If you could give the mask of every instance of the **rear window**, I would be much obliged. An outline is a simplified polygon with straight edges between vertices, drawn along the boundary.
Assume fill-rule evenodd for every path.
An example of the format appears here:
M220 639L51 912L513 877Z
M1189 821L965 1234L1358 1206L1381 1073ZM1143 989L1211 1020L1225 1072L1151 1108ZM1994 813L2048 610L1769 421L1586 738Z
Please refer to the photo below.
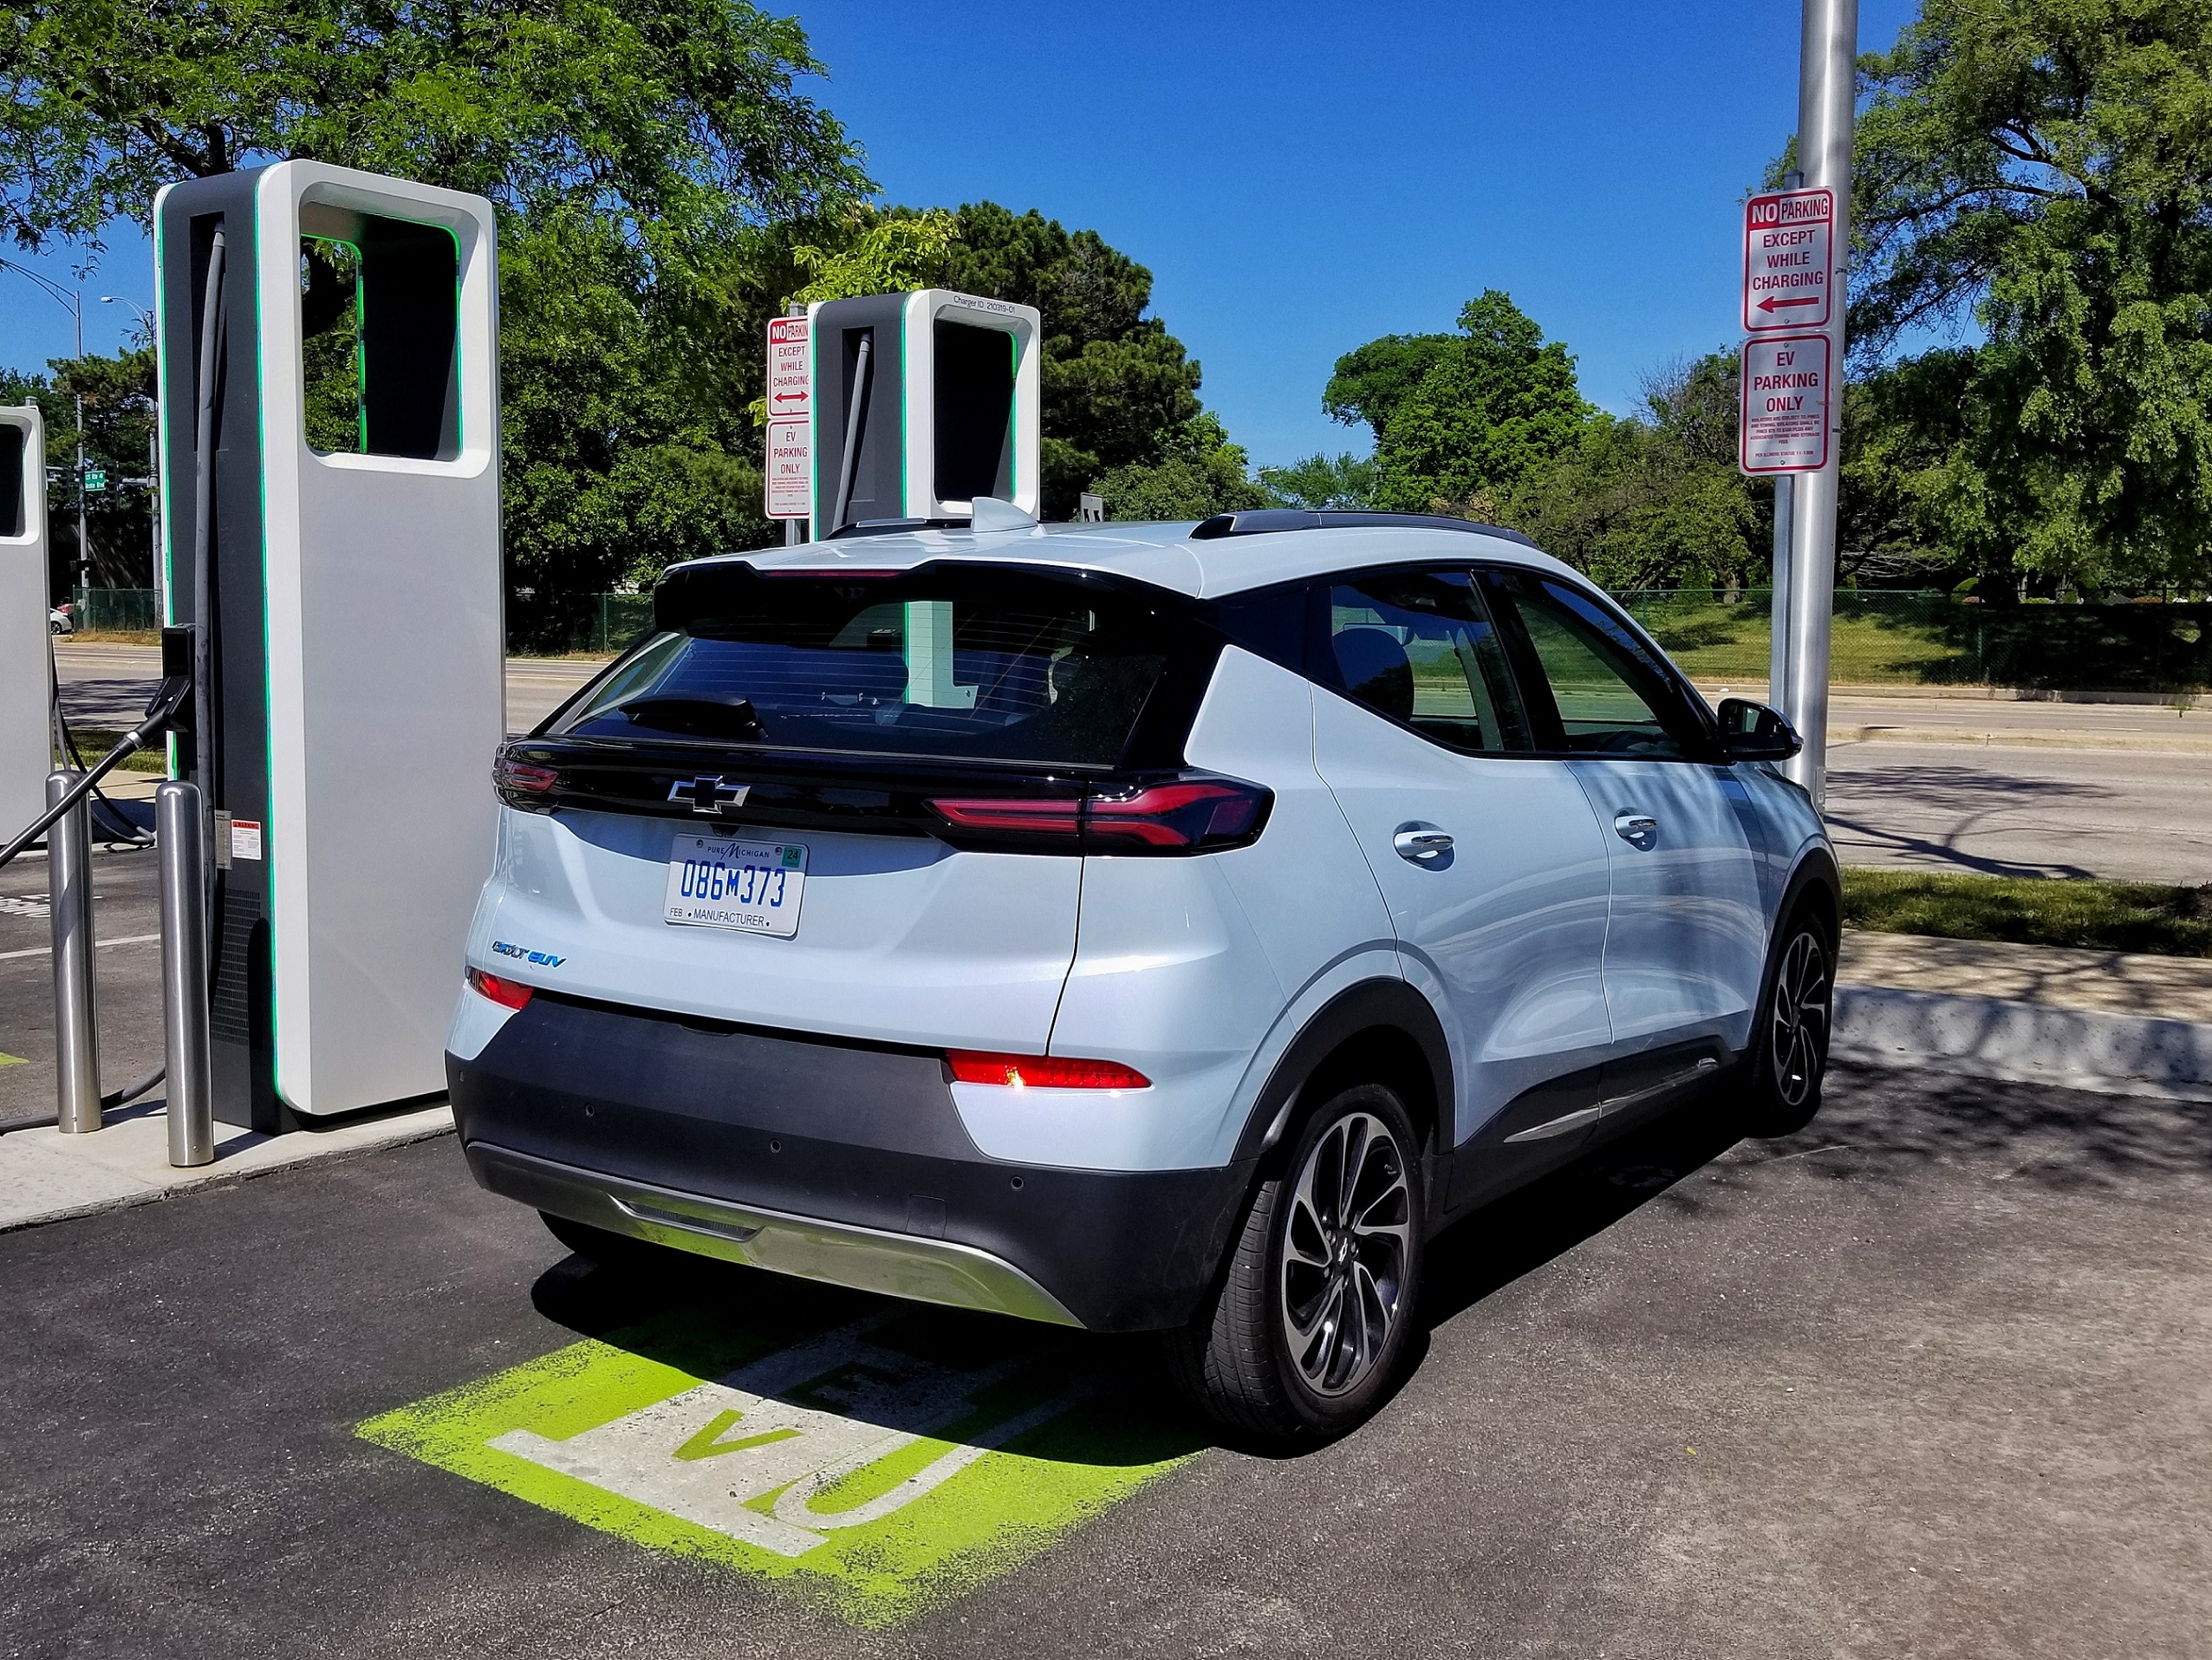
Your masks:
M894 575L773 575L734 567L683 574L657 595L655 630L546 732L551 737L713 739L786 749L981 760L1110 766L1120 762L1182 631L1173 619L1129 594L1031 572L937 567Z

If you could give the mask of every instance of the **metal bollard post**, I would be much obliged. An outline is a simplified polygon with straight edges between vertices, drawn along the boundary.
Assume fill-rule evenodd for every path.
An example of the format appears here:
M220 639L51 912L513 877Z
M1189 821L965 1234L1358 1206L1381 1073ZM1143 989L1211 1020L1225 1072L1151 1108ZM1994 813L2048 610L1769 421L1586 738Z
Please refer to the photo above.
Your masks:
M200 791L190 782L166 782L157 787L155 813L160 877L160 938L166 1087L168 1162L178 1169L211 1163L213 1152L205 874L205 826Z
M52 958L55 1011L57 1123L62 1133L88 1133L103 1128L98 1063L93 902L88 805L81 801L48 830ZM61 800L82 775L58 770L48 775L47 800L49 809Z

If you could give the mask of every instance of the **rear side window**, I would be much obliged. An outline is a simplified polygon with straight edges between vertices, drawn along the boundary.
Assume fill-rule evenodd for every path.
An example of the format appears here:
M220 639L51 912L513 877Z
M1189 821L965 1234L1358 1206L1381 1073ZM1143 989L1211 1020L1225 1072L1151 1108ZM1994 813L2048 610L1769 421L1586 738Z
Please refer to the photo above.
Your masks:
M1526 751L1532 744L1519 708L1504 650L1468 573L1454 571L1383 572L1333 584L1329 589L1328 660L1345 694L1446 747L1467 753Z
M939 567L887 575L764 574L735 567L684 573L656 595L656 631L547 732L550 737L712 739L793 750L1110 767L1120 762L1187 629L1174 618L1126 593L1034 573Z

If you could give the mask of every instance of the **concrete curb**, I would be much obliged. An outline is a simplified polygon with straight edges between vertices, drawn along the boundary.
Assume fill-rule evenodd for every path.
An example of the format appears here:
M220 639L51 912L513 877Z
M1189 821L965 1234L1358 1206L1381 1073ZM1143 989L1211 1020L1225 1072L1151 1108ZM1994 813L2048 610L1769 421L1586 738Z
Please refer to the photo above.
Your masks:
M1938 1071L2105 1093L2152 1096L2176 1100L2212 1102L2212 1025L2061 1007L2010 999L1838 985L1831 1057L1854 1064Z
M2150 733L2130 732L2106 733L2086 730L2034 729L1979 732L1962 727L1865 725L1828 727L1829 744L1880 743L2133 752L2212 756L2212 738L2182 732L2170 738Z

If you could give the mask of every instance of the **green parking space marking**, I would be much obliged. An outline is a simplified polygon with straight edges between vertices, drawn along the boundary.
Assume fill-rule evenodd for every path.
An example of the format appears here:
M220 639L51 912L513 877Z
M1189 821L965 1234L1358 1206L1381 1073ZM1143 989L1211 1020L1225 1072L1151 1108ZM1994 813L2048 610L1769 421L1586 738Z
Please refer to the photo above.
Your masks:
M940 1606L1026 1561L1193 1455L1205 1443L1161 1402L1148 1379L1133 1383L1099 1360L1097 1346L1053 1330L918 1305L840 1298L841 1322L760 1312L679 1311L604 1339L589 1339L357 1425L361 1437L646 1546L710 1559L869 1628L895 1626Z
M0 1051L0 1067L28 1064L25 1058Z

